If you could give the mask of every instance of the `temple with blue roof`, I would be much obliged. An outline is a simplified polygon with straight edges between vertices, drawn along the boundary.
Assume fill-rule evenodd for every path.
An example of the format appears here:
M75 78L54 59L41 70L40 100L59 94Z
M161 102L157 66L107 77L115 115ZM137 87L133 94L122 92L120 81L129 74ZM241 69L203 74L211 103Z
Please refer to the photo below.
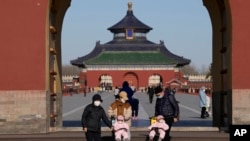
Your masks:
M96 89L102 87L109 88L113 88L116 86L121 86L123 81L128 81L130 85L142 90L150 85L154 85L163 84L170 81L181 82L182 76L179 70L182 67L189 64L190 60L172 53L167 49L163 41L158 44L148 40L146 36L149 31L153 29L153 28L145 24L135 17L133 13L132 7L132 3L129 1L127 13L124 18L114 25L108 28L109 31L113 33L113 40L107 42L102 44L98 40L94 49L90 53L86 55L73 60L72 59L70 63L83 69L79 77L85 82L87 86ZM182 84L178 83L180 88Z

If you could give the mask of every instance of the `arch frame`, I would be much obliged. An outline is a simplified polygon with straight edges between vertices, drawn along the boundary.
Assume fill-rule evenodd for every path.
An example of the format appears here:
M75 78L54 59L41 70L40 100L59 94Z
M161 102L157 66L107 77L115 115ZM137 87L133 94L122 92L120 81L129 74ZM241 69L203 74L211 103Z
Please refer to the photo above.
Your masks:
M61 37L62 25L65 13L70 6L71 0L45 0L41 1L23 0L3 0L0 6L1 11L0 16L3 19L0 27L2 40L0 44L0 50L2 58L0 61L2 66L9 68L1 73L1 80L0 91L1 99L5 99L0 104L5 107L11 107L16 110L5 110L1 111L0 116L2 122L0 128L1 134L47 133L62 129L62 114L61 61ZM250 68L248 60L250 60L249 52L250 40L248 39L250 32L250 21L246 17L250 17L248 5L250 5L250 1L224 0L203 0L203 4L207 9L211 19L213 38L212 37L213 59L213 95L212 102L221 104L214 104L213 111L213 126L218 127L222 130L228 130L230 124L250 124L250 117L248 114L250 110L250 87L249 83L250 75ZM23 56L26 52L32 52L27 56ZM51 13L54 13L54 18L51 18ZM29 26L31 22L33 26Z

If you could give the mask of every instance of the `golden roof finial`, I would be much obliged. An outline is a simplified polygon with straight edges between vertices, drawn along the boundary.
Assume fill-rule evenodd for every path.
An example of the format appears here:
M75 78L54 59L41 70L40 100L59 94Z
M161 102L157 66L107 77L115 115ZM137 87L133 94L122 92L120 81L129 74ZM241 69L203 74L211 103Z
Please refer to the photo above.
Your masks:
M128 2L128 11L132 11L132 2Z

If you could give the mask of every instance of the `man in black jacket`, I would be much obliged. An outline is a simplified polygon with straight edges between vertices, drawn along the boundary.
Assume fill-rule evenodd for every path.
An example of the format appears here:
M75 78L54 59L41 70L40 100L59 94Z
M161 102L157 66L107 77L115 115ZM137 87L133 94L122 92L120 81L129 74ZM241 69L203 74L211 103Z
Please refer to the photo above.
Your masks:
M100 105L103 100L102 100L100 95L99 94L95 94L92 98L92 103L86 106L86 107L83 112L82 117L82 124L83 130L85 133L85 134L87 141L101 141L101 120L103 120L106 125L112 129L112 125L111 121L109 121L104 110L102 106L100 106Z
M167 124L168 124L169 128L170 129L166 131L166 135L165 136L164 141L170 141L170 133L171 127L173 123L173 122L177 122L178 120L179 111L179 107L174 95L171 91L170 87L167 87L164 92L161 86L157 86L155 89L155 93L157 97L156 103L155 106L155 116L162 115L164 116L164 119Z

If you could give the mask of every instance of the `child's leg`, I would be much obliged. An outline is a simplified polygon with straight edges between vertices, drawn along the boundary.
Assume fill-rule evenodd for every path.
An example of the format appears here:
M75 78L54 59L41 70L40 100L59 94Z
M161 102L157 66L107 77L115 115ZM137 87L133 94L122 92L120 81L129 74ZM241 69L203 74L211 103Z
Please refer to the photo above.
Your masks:
M122 132L123 139L128 139L128 133L125 131Z
M115 131L115 140L117 141L121 141L121 132L117 131L116 133Z
M160 139L164 139L165 135L166 132L162 130L159 130L159 137Z
M149 137L151 139L153 139L155 135L156 134L154 130L152 130L151 132L150 130Z

